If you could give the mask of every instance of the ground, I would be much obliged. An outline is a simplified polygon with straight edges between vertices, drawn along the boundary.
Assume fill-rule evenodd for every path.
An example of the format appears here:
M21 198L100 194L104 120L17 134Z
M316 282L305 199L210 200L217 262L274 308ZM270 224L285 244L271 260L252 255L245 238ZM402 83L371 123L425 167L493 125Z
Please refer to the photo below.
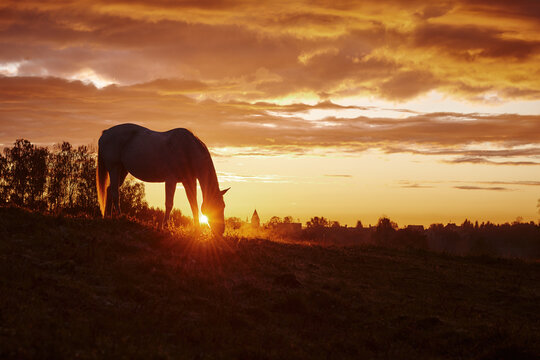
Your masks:
M47 216L13 208L0 208L0 358L65 358L262 359L425 358L536 359L540 354L540 266L539 262L485 257L458 257L416 250L400 250L377 247L327 247L272 242L267 240L230 238L219 244L179 231L160 231L125 219L109 220Z

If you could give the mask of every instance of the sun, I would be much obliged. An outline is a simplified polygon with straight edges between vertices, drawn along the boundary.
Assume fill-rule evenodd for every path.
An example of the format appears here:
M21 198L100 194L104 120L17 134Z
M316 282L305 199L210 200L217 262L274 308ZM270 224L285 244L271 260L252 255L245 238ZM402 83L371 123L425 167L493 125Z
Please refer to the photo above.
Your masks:
M208 225L208 217L204 215L200 215L199 219L199 223L202 224Z

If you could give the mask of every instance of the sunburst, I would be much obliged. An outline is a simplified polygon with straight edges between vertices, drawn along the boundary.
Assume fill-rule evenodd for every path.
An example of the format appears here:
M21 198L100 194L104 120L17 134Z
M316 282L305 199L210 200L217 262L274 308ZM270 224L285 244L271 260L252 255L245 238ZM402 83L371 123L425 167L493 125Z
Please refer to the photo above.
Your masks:
M204 215L200 215L199 219L199 223L202 225L208 225L208 217Z

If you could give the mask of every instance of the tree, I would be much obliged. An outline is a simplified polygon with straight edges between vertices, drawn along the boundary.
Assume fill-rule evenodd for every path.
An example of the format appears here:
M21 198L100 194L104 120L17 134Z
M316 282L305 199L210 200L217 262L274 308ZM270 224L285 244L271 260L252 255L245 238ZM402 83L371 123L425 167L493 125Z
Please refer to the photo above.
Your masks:
M22 206L31 206L39 208L43 205L43 196L47 179L47 165L48 149L41 147L36 147L27 140L23 139L17 139L14 144L13 148L4 149L5 157L2 161L2 188L3 196L7 200L15 204Z
M236 230L240 229L242 226L242 221L240 218L236 217L229 217L225 219L226 228Z
M77 198L76 202L80 210L89 214L94 215L99 214L99 205L97 201L97 191L95 183L96 166L95 157L89 151L88 146L79 146L76 151L75 158L77 177L77 186L76 188Z
M375 239L383 243L389 243L393 238L396 232L398 225L386 217L381 217L378 221L374 234Z
M0 204L4 204L8 202L9 198L9 188L7 180L8 163L6 157L4 157L0 152Z
M120 206L121 212L130 215L135 216L144 210L148 205L145 199L145 188L143 182L137 182L127 179L124 183L119 190L120 202Z
M273 228L277 226L278 226L278 224L282 223L282 219L276 216L272 216L274 217L271 217L267 224L267 225L269 228Z
M55 145L56 151L51 155L49 164L50 174L48 196L48 201L50 209L65 208L73 208L75 202L75 198L77 186L77 171L75 161L75 152L69 142L62 142L64 143Z
M283 219L283 223L288 224L293 223L294 221L292 216L285 216Z
M317 216L312 218L306 223L306 227L309 228L322 228L327 227L330 225L328 219L327 219L324 217L317 217Z

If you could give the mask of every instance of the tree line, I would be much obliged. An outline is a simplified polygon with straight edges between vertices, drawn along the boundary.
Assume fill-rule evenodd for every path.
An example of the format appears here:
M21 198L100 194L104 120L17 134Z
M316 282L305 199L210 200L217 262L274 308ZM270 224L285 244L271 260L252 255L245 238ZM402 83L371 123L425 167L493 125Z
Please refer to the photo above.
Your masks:
M68 142L63 142L55 145L51 148L38 146L25 139L17 139L11 147L6 147L0 155L0 205L6 205L10 204L27 208L38 211L54 213L64 213L96 217L101 216L97 199L97 192L95 182L97 153L89 146L82 146L74 147ZM145 199L145 188L143 183L127 179L120 189L120 207L123 213L137 218L144 221L159 221L164 211L149 206ZM170 216L178 224L184 224L190 221L177 210Z

